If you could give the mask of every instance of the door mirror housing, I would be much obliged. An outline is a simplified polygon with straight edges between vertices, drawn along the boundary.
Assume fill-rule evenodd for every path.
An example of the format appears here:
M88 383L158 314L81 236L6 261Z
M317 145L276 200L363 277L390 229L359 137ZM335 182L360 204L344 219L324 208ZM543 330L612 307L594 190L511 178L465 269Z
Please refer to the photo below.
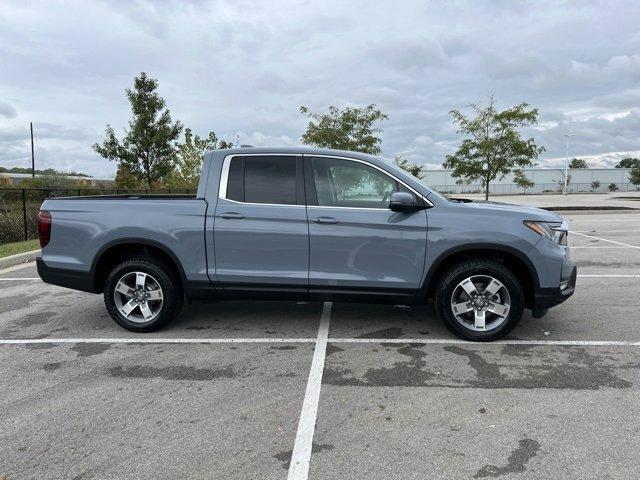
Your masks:
M416 197L412 194L407 192L392 192L390 199L389 208L391 211L398 212L408 213L416 211L421 208L417 201Z

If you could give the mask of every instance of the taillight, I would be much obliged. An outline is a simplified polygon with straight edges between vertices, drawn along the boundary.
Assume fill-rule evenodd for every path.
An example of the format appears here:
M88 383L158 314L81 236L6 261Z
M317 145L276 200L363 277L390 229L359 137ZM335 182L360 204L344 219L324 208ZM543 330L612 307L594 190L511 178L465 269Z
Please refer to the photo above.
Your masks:
M39 242L42 249L48 244L50 240L52 220L51 215L48 211L44 210L40 210L37 218L38 220L38 224Z

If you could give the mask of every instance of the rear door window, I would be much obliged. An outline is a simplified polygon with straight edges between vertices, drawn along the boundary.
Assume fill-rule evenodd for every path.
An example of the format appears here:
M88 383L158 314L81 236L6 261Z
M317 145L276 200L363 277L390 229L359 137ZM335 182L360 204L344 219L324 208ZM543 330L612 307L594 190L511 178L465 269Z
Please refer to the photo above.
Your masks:
M231 158L228 176L226 198L240 202L250 203L296 205L296 158L292 156L240 156Z

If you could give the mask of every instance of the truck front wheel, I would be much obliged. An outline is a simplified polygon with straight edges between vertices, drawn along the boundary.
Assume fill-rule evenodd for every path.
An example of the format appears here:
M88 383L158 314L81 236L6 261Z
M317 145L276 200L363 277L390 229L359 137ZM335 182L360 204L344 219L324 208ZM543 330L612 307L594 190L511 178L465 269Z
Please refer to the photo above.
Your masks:
M124 261L113 268L107 278L104 291L104 299L107 310L116 323L128 330L136 332L150 332L158 329L178 315L182 305L183 295L179 282L175 278L175 273L166 264L152 259L138 258Z
M448 329L460 338L473 341L491 341L502 337L511 331L521 318L524 306L524 295L521 285L512 272L501 263L493 260L477 259L471 259L461 262L449 269L440 280L435 297L436 309L438 316Z

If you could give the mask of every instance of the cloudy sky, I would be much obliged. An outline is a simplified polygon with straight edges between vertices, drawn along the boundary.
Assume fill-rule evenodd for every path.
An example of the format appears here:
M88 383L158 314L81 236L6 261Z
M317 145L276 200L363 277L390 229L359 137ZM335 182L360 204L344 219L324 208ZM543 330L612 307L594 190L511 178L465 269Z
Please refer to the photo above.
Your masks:
M454 151L458 138L447 111L485 100L492 93L502 108L525 101L540 109L540 125L530 133L547 149L539 164L554 167L565 154L565 133L571 132L570 155L583 157L594 165L610 165L623 156L640 154L640 7L636 1L407 1L259 1L243 0L204 2L7 2L0 4L0 166L30 166L28 124L35 123L37 167L78 170L102 178L113 177L116 165L95 155L89 146L102 138L106 122L122 134L131 113L123 91L142 70L156 78L173 116L202 136L212 129L221 137L255 145L297 145L307 123L297 110L303 104L318 112L332 105L341 107L374 103L390 116L385 122L382 146L385 156L400 154L437 168L446 154Z

